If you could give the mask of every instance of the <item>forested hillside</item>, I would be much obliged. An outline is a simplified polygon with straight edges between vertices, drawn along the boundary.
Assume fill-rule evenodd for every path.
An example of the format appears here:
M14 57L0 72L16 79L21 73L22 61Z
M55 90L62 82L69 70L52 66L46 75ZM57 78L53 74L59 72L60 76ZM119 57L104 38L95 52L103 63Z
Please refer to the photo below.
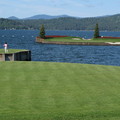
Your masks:
M20 22L18 21L10 20L2 18L0 20L0 29L27 29L28 27L24 25Z
M103 17L99 17L83 18L75 18L69 17L63 18L59 18L47 20L40 19L38 20L12 20L4 19L0 19L0 29L13 29L11 28L18 29L39 29L42 23L43 24L44 24L46 30L94 30L95 24L98 23L99 25L99 29L101 30L116 31L120 31L120 14L111 16Z

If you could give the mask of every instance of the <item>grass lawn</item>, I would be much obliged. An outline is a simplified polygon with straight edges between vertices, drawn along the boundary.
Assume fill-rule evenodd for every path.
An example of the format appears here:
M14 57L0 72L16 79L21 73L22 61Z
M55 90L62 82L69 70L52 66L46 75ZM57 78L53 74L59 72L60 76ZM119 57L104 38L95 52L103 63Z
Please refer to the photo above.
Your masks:
M93 65L80 64L68 63L60 63L38 62L0 62L0 120L120 120L120 67L111 66Z
M81 38L77 37L57 37L53 38L49 38L44 40L47 41L53 41L66 42L78 42L83 41ZM77 39L79 40L74 40Z
M8 52L6 53L14 53L22 51L27 51L23 49L8 49ZM3 53L5 53L5 50L4 49L0 49L0 54Z
M66 42L120 42L120 39L111 39L105 38L99 39L101 38L95 39L90 39L92 40L87 39L89 40L85 39L85 40L81 38L77 37L66 37L58 38L60 37L56 38L58 37L54 38L45 39L45 41L53 41Z

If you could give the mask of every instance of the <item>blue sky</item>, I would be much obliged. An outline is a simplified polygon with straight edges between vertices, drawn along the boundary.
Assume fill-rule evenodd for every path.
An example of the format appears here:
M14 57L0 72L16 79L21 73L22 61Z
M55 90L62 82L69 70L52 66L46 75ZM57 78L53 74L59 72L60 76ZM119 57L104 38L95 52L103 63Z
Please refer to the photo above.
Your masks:
M20 18L29 17L35 15L41 14L56 15L62 15L64 14L72 16L83 17L92 17L96 16L109 15L116 14L120 13L120 0L0 0L0 17L6 18L10 16L15 16Z

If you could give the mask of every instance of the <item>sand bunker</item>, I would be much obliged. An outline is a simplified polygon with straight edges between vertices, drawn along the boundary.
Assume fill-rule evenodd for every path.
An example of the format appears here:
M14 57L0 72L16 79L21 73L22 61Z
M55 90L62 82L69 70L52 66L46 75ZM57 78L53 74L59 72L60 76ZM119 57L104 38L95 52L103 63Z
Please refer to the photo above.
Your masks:
M120 42L106 42L106 43L110 44L114 44L112 45L116 44L120 44Z

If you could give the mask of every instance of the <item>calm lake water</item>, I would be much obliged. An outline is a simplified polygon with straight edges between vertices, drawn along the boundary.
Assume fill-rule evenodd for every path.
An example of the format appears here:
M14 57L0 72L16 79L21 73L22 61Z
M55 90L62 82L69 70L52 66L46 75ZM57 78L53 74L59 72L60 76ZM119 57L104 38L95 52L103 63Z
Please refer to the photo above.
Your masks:
M64 62L77 63L94 64L109 65L113 65L120 66L120 46L89 46L71 45L61 45L43 44L35 43L35 37L38 36L39 32L39 30L0 30L0 48L4 48L3 47L4 42L7 42L9 46L10 49L27 49L31 50L32 54L32 61L40 61L59 62ZM46 31L46 34L49 35L60 35L77 36L87 38L92 38L93 36L93 31ZM120 37L120 32L101 32L100 34L103 36L107 36Z

